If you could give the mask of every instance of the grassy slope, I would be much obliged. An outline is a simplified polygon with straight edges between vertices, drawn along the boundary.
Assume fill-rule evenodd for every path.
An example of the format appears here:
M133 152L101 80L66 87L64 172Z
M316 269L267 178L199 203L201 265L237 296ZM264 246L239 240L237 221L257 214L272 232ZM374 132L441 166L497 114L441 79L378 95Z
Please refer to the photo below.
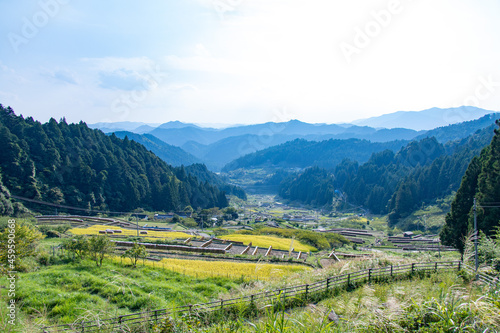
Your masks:
M406 280L393 283L368 284L352 291L343 291L326 300L300 308L283 311L273 311L270 307L266 317L246 321L220 322L208 327L200 327L190 332L284 332L288 333L325 332L444 332L450 331L467 332L482 332L489 328L488 332L497 332L500 328L500 291L486 289L465 280L454 272L434 274L424 278L415 277L411 280ZM330 323L327 317L332 310L341 317L338 324Z
M30 315L46 322L70 322L82 317L95 318L104 318L147 309L161 308L189 303L205 302L213 298L229 298L287 286L313 282L347 271L355 271L360 269L425 260L437 260L433 254L423 259L424 254L388 254L377 253L373 259L361 261L344 261L333 265L325 269L317 269L305 274L296 274L284 279L273 279L268 282L261 281L248 283L238 286L237 282L221 278L196 279L158 268L154 269L140 266L136 269L106 262L104 268L96 268L93 262L84 262L78 265L70 264L48 267L35 272L22 274L18 284L18 304L22 304L22 312L18 318L25 332L36 321L26 318ZM369 294L355 294L361 291L345 294L349 300L344 304L353 304L360 312L363 305L359 300L369 296L378 295L379 299L375 303L387 303L391 294L405 293L414 289L421 295L425 295L424 291L417 289L411 284L394 284L389 291L389 284L381 291L374 291ZM318 324L315 320L325 317L316 310L309 309L305 312L297 311L292 312L297 320L303 320L303 324L315 331ZM346 306L333 309L344 316L353 309ZM366 315L361 311L356 317L349 317L356 323ZM329 308L328 300L319 305L324 310ZM232 328L221 332L233 332L235 323L226 323ZM330 304L342 304L338 295ZM253 320L256 325L264 325L267 319L261 321ZM310 316L314 316L314 320L309 323L304 320ZM193 332L205 332L205 328L196 328ZM0 314L5 319L5 309L1 309ZM2 289L2 298L6 298L6 291ZM244 331L253 332L248 325ZM375 311L373 307L362 311ZM2 285L6 282L3 277L0 281ZM372 286L365 290L370 290L378 287ZM407 304L402 299L399 304ZM4 323L0 320L0 330ZM443 260L457 259L449 257Z
M21 317L28 315L36 317L49 323L68 323L84 316L96 316L103 318L139 311L208 301L220 294L238 286L234 281L223 278L211 278L199 279L183 275L167 270L139 266L135 269L118 264L113 263L108 260L100 269L92 261L84 261L79 264L69 264L46 267L34 272L22 273L17 282L16 298L22 312ZM2 299L7 299L7 290L2 288L1 293ZM6 277L0 277L0 285L7 285Z

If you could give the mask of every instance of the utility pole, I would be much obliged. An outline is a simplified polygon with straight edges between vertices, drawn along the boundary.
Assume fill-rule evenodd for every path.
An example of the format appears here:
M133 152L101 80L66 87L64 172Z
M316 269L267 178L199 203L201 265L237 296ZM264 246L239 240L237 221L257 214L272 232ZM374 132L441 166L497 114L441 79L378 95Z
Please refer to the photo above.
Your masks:
M474 239L475 259L475 270L477 273L478 267L478 237L477 218L476 210L477 210L476 198L474 198L474 204L473 208L474 214Z
M136 215L136 221L137 233L137 237L139 237L139 230L138 219Z

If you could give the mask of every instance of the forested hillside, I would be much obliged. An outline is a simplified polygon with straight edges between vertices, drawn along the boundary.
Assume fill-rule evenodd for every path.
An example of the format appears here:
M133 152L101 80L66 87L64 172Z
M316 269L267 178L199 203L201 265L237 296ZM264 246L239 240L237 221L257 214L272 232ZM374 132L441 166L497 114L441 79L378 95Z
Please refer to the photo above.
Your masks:
M226 183L228 182L220 176L212 172L203 164L193 164L185 167L185 171L189 174L195 176L199 181L203 182L207 182L216 186L222 191L226 192L225 193L234 195L241 199L246 200L247 196L244 190L240 187Z
M417 140L427 137L435 137L439 142L444 143L451 141L459 140L473 134L477 131L493 125L495 124L495 120L500 118L500 113L491 113L484 116L478 119L467 121L464 122L436 128L414 138Z
M397 151L407 143L407 141L375 142L371 142L366 140L352 139L343 140L333 139L318 142L314 141L307 141L303 139L298 139L276 146L271 147L251 154L249 154L235 160L224 167L223 171L229 171L241 168L248 168L266 166L275 166L287 168L305 168L311 166L317 166L325 168L333 168L344 159L348 158L362 163L367 161L370 157L372 153L388 149Z
M118 137L122 139L126 137L131 140L133 140L141 144L151 151L157 156L163 160L168 164L173 166L190 165L196 163L202 163L199 159L180 148L166 143L150 134L138 134L126 131L113 132Z
M180 180L176 175L176 168L171 167L141 145L128 139L120 139L114 135L108 136L101 131L89 129L85 123L67 124L64 119L59 122L53 119L43 125L30 117L25 119L21 116L17 116L10 107L6 108L0 105L0 141L2 145L0 152L0 167L4 186L14 195L88 209L120 211L130 211L139 207L147 209L167 211L181 209L189 205L195 208L224 207L228 204L224 192L207 183L201 183L193 175L187 175Z
M285 199L288 199L310 205L321 206L331 204L335 192L334 181L334 175L325 170L318 167L312 167L307 169L302 173L294 177L290 177L281 182L279 189L279 196Z
M493 234L496 228L500 227L500 129L496 128L494 137L489 145L482 150L480 156L473 159L469 165L463 178L460 187L452 204L450 213L446 217L446 223L441 232L441 239L444 244L454 246L462 251L464 248L464 239L472 229L473 231L474 221L473 201L475 197L477 201L477 228L489 236ZM497 119L497 125L500 126L500 121Z
M394 223L400 218L407 216L423 202L429 202L437 198L443 197L458 189L462 178L467 168L473 157L479 155L481 150L491 141L494 131L494 126L490 126L464 139L449 143L444 148L452 154L445 154L434 160L430 165L413 169L398 186L389 203L388 211L390 211L389 222Z
M354 161L345 159L333 169L328 170L315 167L307 169L303 172L289 177L281 183L279 193L281 197L293 201L320 206L331 204L335 196L342 197L343 201L362 206L377 214L389 214L389 225L394 225L399 219L407 216L421 205L450 194L458 189L462 177L469 163L474 156L478 155L482 148L488 144L493 134L493 126L478 132L466 139L442 145L434 138L426 138L419 141L413 141L396 153L386 150L373 154L367 162L361 165Z

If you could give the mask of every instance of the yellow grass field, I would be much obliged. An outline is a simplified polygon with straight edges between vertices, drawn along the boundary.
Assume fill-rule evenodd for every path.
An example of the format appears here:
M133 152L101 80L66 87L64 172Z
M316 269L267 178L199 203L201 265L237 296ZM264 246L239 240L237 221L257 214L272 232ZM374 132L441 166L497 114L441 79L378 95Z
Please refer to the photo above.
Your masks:
M255 263L247 263L223 261L190 260L180 259L165 258L158 262L145 260L144 264L150 266L172 270L179 273L197 277L209 277L218 276L234 278L256 279L267 280L274 278L281 278L295 273L313 270L309 267L300 265L283 265L263 263L259 262ZM130 259L126 258L122 259L114 256L113 260L119 262L130 263ZM138 263L138 265L143 265L142 259Z
M271 245L273 249L282 250L290 250L290 246L292 242L292 239L286 238L282 238L273 236L253 235L232 234L219 237L223 239L242 242L247 245L252 241L252 246L256 246L264 248L268 248ZM293 240L293 245L294 251L300 251L304 252L313 251L318 251L315 247L302 243L296 240Z
M100 230L108 230L106 229L115 230L122 230L122 233L118 235L137 236L137 231L114 226L98 225L94 225L87 228L75 228L68 230L72 233L76 235L98 235ZM167 231L159 231L147 230L148 234L146 235L139 235L146 239L149 237L161 238L178 239L186 239L193 236L183 232Z

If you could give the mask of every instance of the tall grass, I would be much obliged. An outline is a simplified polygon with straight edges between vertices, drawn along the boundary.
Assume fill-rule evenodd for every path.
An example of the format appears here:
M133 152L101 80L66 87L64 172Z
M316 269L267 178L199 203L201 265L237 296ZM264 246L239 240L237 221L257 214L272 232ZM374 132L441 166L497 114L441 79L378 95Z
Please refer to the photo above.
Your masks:
M454 272L431 274L427 277L415 277L410 280L393 283L384 283L367 285L349 292L344 291L335 294L329 299L294 310L268 305L264 315L259 318L239 321L238 332L284 332L288 333L325 332L498 332L500 328L500 293L498 289L491 290L465 280ZM231 332L223 329L230 324L226 320L223 326L217 324L207 327L201 327L190 332ZM328 320L328 315L333 309L340 319L336 322Z
M168 270L156 269L146 266L133 269L117 263L105 262L101 268L97 267L90 261L85 260L76 264L66 264L47 267L34 272L20 274L17 283L16 297L21 317L28 319L32 323L55 324L70 323L83 318L96 316L104 318L153 309L173 307L179 305L192 304L206 302L231 289L237 287L237 283L233 280L218 277L201 279L185 276ZM7 300L7 289L0 289L2 300ZM0 285L6 285L6 277L1 277Z

